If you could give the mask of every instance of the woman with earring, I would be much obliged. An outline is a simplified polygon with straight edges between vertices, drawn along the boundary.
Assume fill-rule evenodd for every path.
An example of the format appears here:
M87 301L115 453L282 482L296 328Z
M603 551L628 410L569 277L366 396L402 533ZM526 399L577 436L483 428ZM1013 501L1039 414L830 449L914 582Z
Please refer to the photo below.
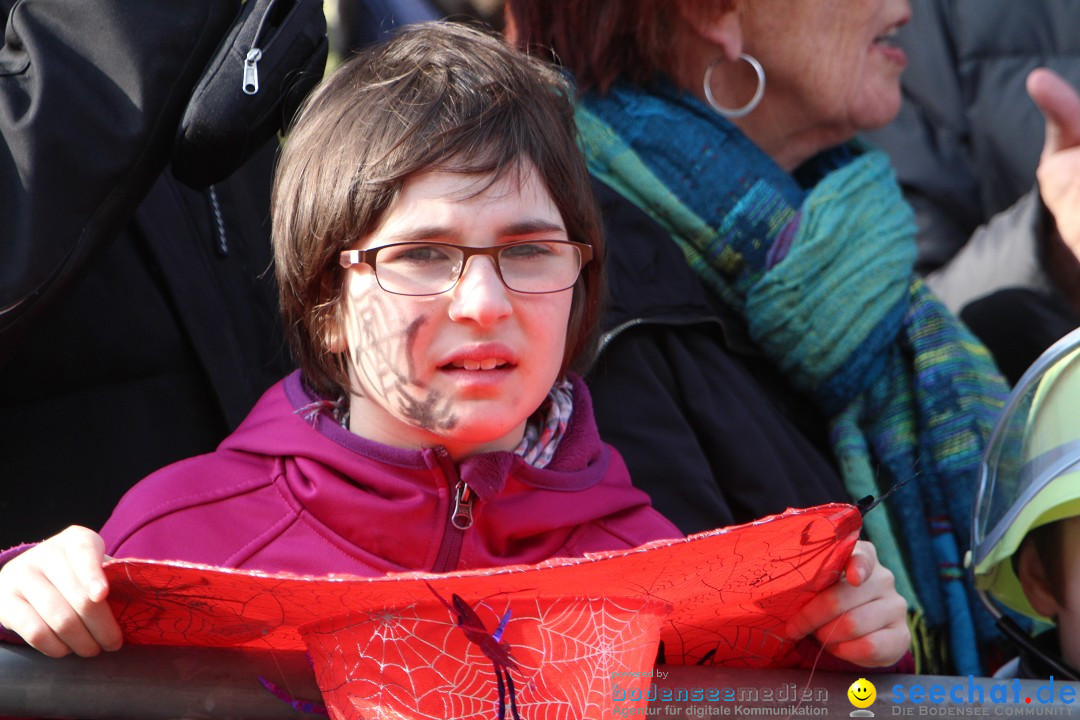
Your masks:
M509 0L508 34L522 49L556 58L574 76L580 94L576 120L606 221L611 298L601 350L589 381L602 434L625 456L635 483L650 493L656 507L686 533L826 501L854 501L896 490L865 518L866 531L910 606L920 671L978 673L993 629L961 575L978 461L1007 389L986 352L913 274L915 228L886 157L852 138L889 122L900 106L899 78L907 59L890 39L909 18L908 0Z

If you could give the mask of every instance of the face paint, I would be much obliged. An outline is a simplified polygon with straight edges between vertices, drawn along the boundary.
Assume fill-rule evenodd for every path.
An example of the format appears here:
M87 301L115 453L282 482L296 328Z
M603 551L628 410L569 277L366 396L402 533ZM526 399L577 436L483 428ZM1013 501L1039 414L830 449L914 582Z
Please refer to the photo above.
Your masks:
M357 341L351 350L354 370L367 395L393 408L404 418L424 430L434 432L452 429L456 421L447 399L440 393L429 388L416 376L412 355L417 337L429 316L421 315L410 319L398 309L376 288L364 293L354 306L349 321Z

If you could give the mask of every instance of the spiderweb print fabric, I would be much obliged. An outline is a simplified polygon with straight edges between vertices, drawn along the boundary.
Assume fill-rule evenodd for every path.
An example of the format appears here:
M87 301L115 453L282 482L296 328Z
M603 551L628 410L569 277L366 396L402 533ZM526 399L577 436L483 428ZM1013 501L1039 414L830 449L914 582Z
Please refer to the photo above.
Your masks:
M492 661L470 640L440 603L423 601L397 610L357 613L325 620L302 629L330 715L341 720L419 718L457 720L498 717L498 682ZM515 597L497 596L479 604L475 610L487 628L494 629L507 608L511 613L503 636L515 664L510 673L520 716L529 720L575 720L608 715L614 686L647 688L648 678L621 679L650 667L655 657L660 622L670 608L663 604L640 599Z
M542 563L441 574L401 573L378 578L335 576L316 578L140 560L114 560L106 564L110 604L128 643L301 650L307 647L300 628L307 632L313 657L321 654L325 666L345 673L335 681L320 670L320 685L327 694L358 683L404 703L416 693L424 712L456 693L459 705L438 706L433 715L351 712L337 717L494 717L491 702L499 697L494 663L469 639L448 604L454 596L474 611L485 634L492 635L511 606L503 637L518 668L507 670L521 705L531 702L534 709L523 720L559 717L560 700L539 701L541 689L554 687L564 660L586 666L593 677L611 677L604 663L631 663L617 655L638 646L628 641L593 639L619 627L620 609L633 602L655 601L672 609L658 624L666 663L758 668L794 666L806 661L804 650L782 633L787 621L814 595L837 580L855 544L861 524L860 512L849 504L828 504L679 539L658 540L630 550L595 553L579 558L555 558ZM413 654L427 683L463 682L468 692L420 692L421 682L394 668L405 668ZM429 658L431 653L467 659L451 672ZM526 636L529 627L549 625L559 630ZM646 655L638 672L649 669L654 656ZM345 630L357 636L348 641L334 634ZM470 715L476 703L487 705Z

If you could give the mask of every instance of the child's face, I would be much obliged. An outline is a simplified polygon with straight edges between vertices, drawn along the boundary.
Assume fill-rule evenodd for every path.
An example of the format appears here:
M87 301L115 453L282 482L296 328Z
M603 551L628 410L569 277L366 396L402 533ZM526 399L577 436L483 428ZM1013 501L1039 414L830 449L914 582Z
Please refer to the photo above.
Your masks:
M1057 619L1062 653L1066 660L1075 667L1080 666L1080 517L1072 517L1062 521L1060 553L1062 558L1061 571L1062 587L1058 589L1061 602L1057 608Z
M1057 609L1057 625L1062 644L1062 654L1072 667L1080 667L1080 517L1071 517L1062 521L1064 526L1062 530L1062 606Z
M1061 560L1059 577L1048 577L1032 543L1026 541L1021 548L1019 572L1024 591L1035 610L1044 616L1054 618L1058 626L1062 657L1074 667L1080 667L1080 516L1075 516L1060 521L1059 544L1057 549ZM1033 565L1041 568L1036 571L1031 570Z
M522 437L526 420L539 407L557 378L563 359L573 289L545 294L517 294L502 284L491 257L473 256L454 288L438 295L410 296L389 293L380 287L370 266L356 265L346 275L344 330L350 361L350 375L361 394L351 396L350 429L360 435L393 446L411 448L444 445L455 458L492 450L513 450ZM511 172L477 194L489 177L437 171L421 174L406 183L399 198L386 214L379 228L355 247L366 250L404 241L431 241L478 247L525 240L568 240L563 219L534 168L528 163L519 175Z

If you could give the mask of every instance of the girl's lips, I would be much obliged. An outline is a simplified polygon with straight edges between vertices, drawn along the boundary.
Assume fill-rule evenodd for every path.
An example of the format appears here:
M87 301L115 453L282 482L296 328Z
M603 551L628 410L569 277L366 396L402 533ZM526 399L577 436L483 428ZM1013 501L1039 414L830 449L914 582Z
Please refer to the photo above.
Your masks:
M440 360L437 364L438 370L463 370L467 372L486 371L509 368L517 364L516 356L511 349L500 343L480 343L475 345L459 348Z
M452 366L446 366L439 368L439 372L462 378L466 378L472 376L480 377L485 376L505 376L514 370L516 366L508 365L503 365L489 369L469 369Z
M471 397L490 397L504 390L508 381L514 376L516 366L507 364L490 369L469 370L451 365L440 367L438 373L447 389L454 388L453 392L463 399Z
M508 346L501 343L485 342L459 347L441 359L437 365L438 375L448 384L447 389L454 388L453 393L458 393L463 398L493 397L505 389L505 383L514 376L518 363L517 355Z
M468 371L487 370L491 370L505 367L510 363L500 358L486 358L482 360L466 359L455 361L448 366L451 369L463 369Z

